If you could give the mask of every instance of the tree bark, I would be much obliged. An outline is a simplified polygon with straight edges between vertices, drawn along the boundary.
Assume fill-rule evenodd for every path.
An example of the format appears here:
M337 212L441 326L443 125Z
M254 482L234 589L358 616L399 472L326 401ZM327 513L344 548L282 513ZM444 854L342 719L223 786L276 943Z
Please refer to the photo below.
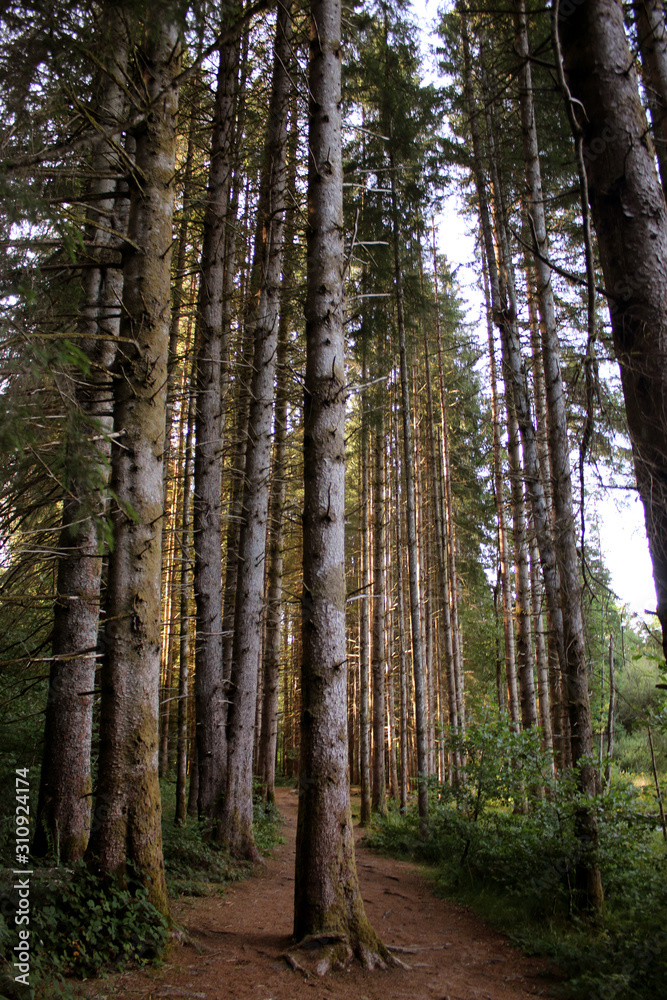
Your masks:
M664 419L667 402L667 262L667 209L650 148L646 141L647 125L625 32L622 5L615 0L592 0L568 13L553 9L561 39L565 75L573 99L582 106L584 152L590 201L610 309L614 347L619 364L639 492L643 500L657 596L657 612L663 631L663 652L667 658L667 426Z
M424 341L426 373L427 407L431 453L435 517L437 572L441 610L441 632L443 636L445 668L447 677L448 713L450 736L458 734L459 724L457 694L455 649L452 624L450 590L452 585L448 555L446 481L450 473L446 466L448 451L444 448L448 433L442 337L440 321L438 277L434 227L433 232L433 269L438 368L440 396L441 440L436 441L434 414L428 345L426 335ZM453 774L458 781L458 754L453 757L454 766Z
M644 87L651 116L651 124L663 190L667 195L667 31L662 0L639 0L634 7L637 20L637 31L641 56Z
M368 966L387 953L367 920L356 874L347 771L347 678L345 620L346 592L344 547L345 529L344 487L345 355L343 300L344 265L341 134L341 9L339 0L312 0L309 69L309 144L306 328L306 372L304 392L304 471L302 639L303 643L302 680L301 748L296 861L294 934L297 939L334 932L346 936L345 959L354 949Z
M253 264L260 278L258 291L251 295L252 313L249 320L253 333L254 347L239 553L239 561L231 685L232 696L228 724L228 762L224 804L217 836L235 855L257 860L259 856L253 837L252 778L253 748L258 675L261 649L271 450L271 436L278 343L280 292L286 195L286 144L290 91L291 38L292 34L291 4L288 0L278 7L275 41L273 75L257 221L259 258Z
M421 833L425 834L428 822L428 792L425 778L428 771L427 732L427 698L421 627L421 612L419 586L419 565L416 523L416 511L413 440L408 372L403 283L399 249L400 239L400 230L393 155L390 150L394 267L399 354L406 504L409 592L417 740L418 794L418 806Z
M192 498L194 478L194 434L196 395L191 391L188 409L182 515L180 556L181 560L180 596L179 675L177 737L177 767L175 823L185 825L187 818L187 772L189 735L190 701L189 694L190 646L192 619L190 614L192 542Z
M568 514L566 500L566 476L554 481L554 509L558 519L556 489L561 486L563 505L556 548L552 540L550 523L541 480L535 430L533 426L516 322L517 310L513 284L506 279L502 290L496 265L483 177L480 141L473 125L477 184L494 308L494 318L500 330L506 384L510 386L523 444L525 477L534 519L546 592L558 644L561 667L567 686L573 764L580 763L578 782L584 797L591 797L595 791L595 774L592 764L592 735L586 663L584 652L580 592L571 501ZM597 858L597 823L592 809L584 801L577 814L576 831L581 850L576 872L576 906L581 909L599 909L602 904L602 889ZM468 37L465 31L463 36L469 108L474 113ZM499 240L501 246L506 241L504 221L500 219ZM566 578L558 579L561 567ZM508 251L503 249L504 260L508 260ZM547 375L547 392L551 388Z
M386 591L385 555L386 539L385 512L385 489L384 428L381 408L375 417L373 484L373 540L374 544L373 567L373 614L372 647L373 715L372 809L384 817L387 811L385 742L385 682L386 660L385 623Z
M531 597L535 645L535 653L540 726L542 730L544 747L553 756L553 739L551 721L549 691L549 668L544 626L543 589L541 579L539 560L539 550L533 525L529 529L530 543L530 559Z
M400 779L400 808L403 813L407 812L409 758L408 735L408 679L404 593L403 555L404 550L400 484L401 480L400 467L398 423L397 409L394 405L393 410L392 442L394 458L396 538L396 555L398 636L399 676L400 693L399 706Z
M147 24L143 66L148 100L157 100L137 139L136 164L141 183L132 189L124 274L123 306L120 333L123 345L115 367L114 431L120 440L112 449L112 491L117 500L113 513L114 545L109 559L107 651L102 673L100 755L94 829L89 848L91 859L100 873L125 875L128 863L147 888L149 900L163 913L168 911L162 854L160 794L157 767L159 713L161 537L163 509L163 456L165 427L176 115L179 95L175 81L180 63L182 26L176 9L170 5Z
M367 397L364 391L361 402L362 409L361 418L360 451L361 475L361 549L362 595L360 615L360 701L359 724L361 800L360 809L360 824L367 825L371 818L370 719L370 689L369 685L370 657L370 527L369 518L370 496L370 482L369 419ZM366 350L366 337L362 342L362 377L365 385L367 379Z
M520 443L519 427L512 403L512 386L507 384L505 393L507 408L508 434L508 451L512 499L516 591L515 606L517 663L522 725L525 730L536 724L536 709L534 683L534 666L532 636L532 622L530 604L530 582L528 557L526 511Z
M91 751L94 689L97 658L101 576L104 545L99 530L106 500L92 503L83 484L74 482L64 500L60 535L52 646L36 826L32 852L37 856L46 856L51 841L61 862L74 862L83 856L88 842L91 808ZM115 357L122 292L122 270L92 267L84 279L80 345L92 365L88 377L71 387L77 405L91 425L91 433L100 439L91 449L91 461L99 466L101 478L106 479L110 454L111 408L111 383L108 371ZM112 176L119 170L118 155L112 146L100 148L93 157L92 170L106 176L93 183L94 208L90 208L92 252L120 247L119 237L127 227L126 199L118 198L119 182ZM125 20L115 11L106 13L100 25L111 57L102 73L98 116L104 126L122 121L126 96L117 81L127 66L129 40Z
M238 46L235 41L220 47L217 83L212 130L208 188L205 209L198 312L196 375L197 402L193 516L194 534L194 584L196 608L195 685L199 816L213 822L221 807L227 760L226 729L227 709L222 667L221 513L222 509L221 480L224 425L222 377L229 346L229 329L224 319L226 249L229 237L227 224L231 184Z
M509 565L509 547L505 511L501 445L501 427L498 400L492 304L489 291L488 265L484 254L484 283L486 303L491 388L494 482L494 487L498 529L501 592L502 596L505 666L510 724L515 732L519 732L519 705L516 669L514 625L512 613L511 576Z
M285 213L285 229L286 235L282 281L276 377L277 378L271 497L270 501L266 615L265 620L264 701L262 716L259 769L265 801L275 803L275 774L279 717L279 692L281 653L285 532L283 515L287 484L287 439L289 336L289 326L293 313L290 303L291 285L294 275L294 266L291 258L296 210L296 180L298 128L296 90L291 95L291 121L289 138L287 191L290 198Z
M178 351L183 303L183 289L187 256L189 223L195 144L195 133L198 105L193 99L188 122L188 139L182 187L182 210L176 245L178 249L174 270L172 297L172 309L169 342L167 398L163 484L165 500L165 509L168 509L168 488L172 446L172 428ZM160 777L167 773L168 765L171 700L170 690L175 646L176 614L173 609L165 619L168 624L167 660L166 679L163 692L164 706L161 716L161 734L159 760ZM172 518L165 517L163 524L163 552L168 549L170 536L172 552L171 558L172 568L176 566L175 551L175 532L172 528ZM182 409L180 422L179 445L182 440L184 413ZM170 608L175 609L176 600L171 598L170 588Z

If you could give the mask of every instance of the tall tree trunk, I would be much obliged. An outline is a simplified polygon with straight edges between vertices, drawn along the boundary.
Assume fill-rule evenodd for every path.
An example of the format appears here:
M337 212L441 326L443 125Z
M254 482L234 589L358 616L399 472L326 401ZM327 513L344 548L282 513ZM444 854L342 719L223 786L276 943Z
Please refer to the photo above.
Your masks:
M167 777L169 770L170 731L172 727L172 715L174 672L174 663L176 656L177 619L181 608L177 609L177 573L180 568L180 561L176 557L179 529L182 518L183 492L183 477L176 474L185 464L185 428L187 416L187 408L183 402L180 409L177 447L171 476L163 475L163 484L172 478L171 487L165 494L165 510L162 535L163 554L162 659L159 765L160 778ZM182 399L185 399L186 374L184 370L181 382ZM164 461L166 461L168 451L165 447ZM169 530L164 529L164 522L169 524ZM170 430L167 423L165 439Z
M239 553L237 597L234 627L233 665L231 681L232 696L228 725L228 764L224 805L217 837L237 856L258 859L252 828L252 772L256 701L261 645L271 454L271 436L278 343L280 292L286 195L286 139L290 97L291 3L287 0L278 7L274 52L273 78L258 210L259 258L253 265L261 277L257 293L251 296L253 314L249 319L253 330L254 349Z
M594 793L595 772L588 762L592 753L592 735L586 664L584 653L580 603L576 547L573 561L563 558L565 537L569 531L574 548L574 535L571 502L569 512L569 527L567 521L559 525L561 540L558 566L541 480L535 430L532 421L516 323L516 305L512 284L501 289L495 257L483 176L480 139L475 125L469 44L465 29L463 35L467 97L472 116L476 179L492 295L494 317L501 335L506 384L510 385L523 444L525 476L534 518L546 592L558 643L562 673L566 679L570 722L573 764L582 761L577 775L581 790L587 798ZM578 907L597 909L602 905L602 889L597 858L597 824L591 808L584 801L577 815L576 832L582 850L576 873ZM562 564L569 577L562 585L567 598L562 600L558 570ZM504 227L500 225L499 240L505 240ZM554 482L554 508L557 513Z
M511 481L516 589L515 607L517 662L522 725L525 730L536 724L536 710L534 684L534 669L530 599L530 582L528 558L526 510L520 444L519 426L513 409L511 386L506 384L507 417L508 425L508 453Z
M535 268L542 340L542 352L547 398L547 428L551 473L551 498L553 506L554 539L560 584L566 652L567 694L570 705L581 701L582 718L575 720L572 707L570 711L571 742L583 739L585 745L590 737L580 732L590 727L590 717L586 718L586 706L588 702L588 683L584 644L578 557L576 550L565 395L560 371L559 350L551 272L547 261L549 254L533 96L529 41L524 0L517 0L515 14L517 52L522 60L519 76L519 88L528 209L531 215L533 233L536 243ZM586 753L573 747L573 763Z
M67 863L81 858L88 843L91 808L91 751L94 691L97 656L103 545L99 530L99 518L104 515L104 504L92 504L82 484L73 483L63 504L52 639L52 647L36 825L32 851L37 857L46 855L52 842L61 861ZM121 269L90 268L84 282L79 344L92 365L85 383L71 387L77 404L91 424L91 433L99 439L90 456L104 479L110 454L110 410L111 382L108 371L116 352L123 278ZM118 197L119 185L113 176L119 169L118 155L112 147L102 147L93 157L92 170L103 176L92 185L93 205L88 211L92 221L93 255L108 248L119 248L119 236L127 226L126 200ZM117 80L124 74L128 57L127 25L116 9L101 20L112 57L101 78L102 85L98 113L105 127L123 120L125 95Z
M447 552L450 587L452 638L455 672L458 732L465 736L466 723L465 706L465 680L462 637L459 623L458 606L457 545L449 446L449 432L445 407L446 403L443 397L442 442L444 478L445 520L447 535Z
M182 211L176 243L177 248L172 295L172 309L169 342L167 398L163 482L166 509L168 509L168 485L172 446L172 428L178 354L183 302L183 289L187 256L189 223L195 143L198 104L193 99L188 124L188 139L182 189ZM161 732L159 762L160 776L164 775L168 769L169 734L171 705L170 689L175 647L176 617L175 609L176 601L171 599L172 589L167 588L171 609L170 614L164 616L168 629L166 678L163 695L164 707L161 717ZM176 536L172 518L165 517L163 524L163 552L171 548L175 554ZM182 407L178 441L181 446L185 407ZM176 561L173 554L169 557L174 568ZM176 468L180 468L181 463L177 459ZM183 365L187 370L187 360Z
M386 815L387 809L385 749L385 693L386 653L385 630L386 586L385 559L386 531L385 518L385 480L384 427L381 408L375 417L375 430L373 444L373 519L374 523L373 590L372 669L373 697L373 712L372 809L382 815Z
M421 630L418 545L416 525L416 512L413 439L408 375L407 346L404 310L403 280L400 259L400 229L393 155L390 151L390 165L394 260L394 275L400 367L401 403L403 426L403 443L406 501L409 592L417 740L418 794L418 806L421 832L425 833L428 822L428 792L425 777L428 770L427 737L427 696Z
M512 611L511 582L509 563L509 547L505 511L501 445L501 426L498 400L492 303L490 297L488 275L488 264L484 253L484 284L486 303L491 389L494 479L494 488L498 529L501 591L502 595L505 666L510 724L515 732L519 732L519 705L516 668L514 627Z
M516 341L501 337L508 429L508 455L510 470L512 499L516 593L515 607L517 664L522 722L524 729L536 725L537 713L535 695L532 633L532 621L530 609L530 581L528 561L525 486L530 490L531 482L538 479L537 485L542 489L539 466L535 464L536 452L530 439L526 448L526 418L532 419L526 378L520 386L512 376L512 367L507 358L520 351L517 322L516 285L513 261L509 244L505 189L499 160L496 152L498 127L490 98L485 66L486 53L483 39L480 47L482 58L482 93L486 110L488 155L493 195L493 209L498 258L498 279L501 298L509 303L510 323L504 325L516 334Z
M114 544L109 560L107 652L102 674L99 776L95 806L96 825L88 851L101 873L125 875L128 864L146 886L149 900L163 913L168 911L162 854L160 794L157 771L160 651L161 519L163 515L163 454L165 429L175 137L178 92L175 80L180 63L182 26L175 7L168 5L147 26L143 65L148 100L156 101L137 140L136 165L142 183L132 190L124 273L123 306L120 333L124 347L117 360L114 400L114 433L123 440L112 448L112 489L117 501L113 514Z
M553 741L551 721L549 690L549 668L544 626L543 589L541 579L539 561L539 550L533 525L529 530L530 539L530 556L531 598L533 617L539 715L545 749L551 754L553 753Z
M543 589L539 580L539 549L533 523L531 559L532 588L539 590L540 599L533 598L534 615L538 606L546 612L546 631L547 651L546 678L540 652L536 653L538 677L538 693L541 724L543 729L546 747L555 754L554 765L560 760L563 747L563 737L560 668L557 645L554 641L549 606L543 599ZM531 258L526 252L526 278L530 323L530 334L538 455L546 506L553 532L552 476L548 429L548 413L543 356L541 344L541 322L538 317L537 294L537 282ZM540 634L544 635L544 615L541 611L540 623L535 625L536 649L540 641ZM524 202L524 217L530 215ZM524 230L530 227L524 222Z
M399 704L400 781L400 809L404 814L407 810L409 761L408 730L408 680L404 594L403 556L404 550L400 482L401 484L397 408L392 406L394 416L392 430L392 439L394 459L394 494L395 498L397 598L399 674L400 695Z
M195 688L197 726L198 814L212 821L220 809L227 763L226 728L226 694L222 673L221 515L222 509L221 478L224 424L222 390L222 375L228 351L229 329L224 319L226 247L229 239L228 214L231 182L238 44L232 42L221 45L212 131L208 189L205 209L198 310L196 377L197 396L193 518L194 532L194 585L196 605Z
M361 584L362 592L360 616L360 702L359 725L361 802L360 807L360 824L365 825L370 822L371 816L370 721L370 690L369 686L370 656L370 521L369 517L370 497L370 476L369 417L366 390L362 395L361 431L360 438L361 488ZM367 382L366 345L366 337L362 341L362 374L363 384Z
M611 762L614 750L614 723L616 692L615 675L614 647L613 634L610 632L609 641L608 657L609 669L609 681L610 689L606 728L607 746L607 762L605 767L604 780L604 790L608 791L610 786L611 774Z
M192 524L192 497L194 477L194 431L196 407L196 394L191 391L188 407L187 432L185 447L185 463L180 551L181 565L180 594L180 633L177 744L177 766L175 823L185 825L187 817L187 774L190 707L189 686L191 624L190 603L192 544L191 540Z
M294 935L298 939L333 931L347 935L347 950L355 949L367 966L388 953L367 921L356 874L347 771L347 678L345 622L346 598L344 545L345 527L344 491L345 360L343 284L344 266L341 133L341 10L339 0L312 0L309 69L309 139L306 326L306 374L304 392L304 491L303 523L302 676L301 751L296 858Z
M639 0L634 7L637 23L637 31L641 56L644 87L650 111L653 136L663 190L667 195L667 28L665 22L665 13L662 0Z
M275 773L278 733L283 594L284 550L285 545L283 511L285 503L287 482L287 441L289 334L289 325L293 315L290 305L291 285L295 271L290 252L295 238L297 145L298 129L296 93L294 89L291 98L291 120L289 140L287 190L289 198L285 216L285 244L281 296L276 377L277 381L272 476L272 492L270 501L266 615L265 623L264 701L262 717L259 770L266 802L275 803Z
M432 776L434 769L434 739L435 735L433 710L434 696L433 671L433 594L430 586L432 546L430 534L427 529L430 518L429 502L426 472L423 459L424 452L422 412L418 402L421 395L421 374L419 361L415 360L412 365L413 430L414 446L413 460L415 472L417 554L419 569L419 592L421 596L421 614L422 644L425 679L426 759L426 776Z
M389 762L389 795L394 801L398 796L398 774L396 744L395 703L395 686L394 682L395 670L392 666L386 674L387 731L389 748L388 752Z
M554 15L560 34L566 79L573 99L580 106L589 198L598 239L600 258L609 300L614 347L619 364L639 491L643 501L657 596L657 612L663 631L663 651L667 657L667 426L664 417L667 407L667 281L667 209L651 152L645 140L647 125L625 32L622 5L616 0L592 0L566 14L554 7ZM590 72L593 57L596 72Z
M435 423L428 343L425 334L424 343L426 375L428 425L429 430L435 517L437 571L441 616L441 629L444 647L444 655L448 694L448 718L451 737L458 733L458 716L455 649L452 628L450 590L452 583L449 574L448 543L446 517L446 491L445 478L449 476L449 471L446 467L445 441L447 437L446 390L444 372L442 336L440 323L438 277L434 227L433 232L433 269L437 348L440 401L441 437L436 442ZM454 754L454 775L458 778L458 758Z

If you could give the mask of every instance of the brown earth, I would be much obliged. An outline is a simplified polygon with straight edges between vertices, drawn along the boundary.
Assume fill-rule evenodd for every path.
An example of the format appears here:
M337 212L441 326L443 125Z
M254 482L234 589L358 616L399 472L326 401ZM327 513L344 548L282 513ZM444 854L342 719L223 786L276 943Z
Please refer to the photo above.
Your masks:
M172 945L165 963L159 968L128 972L85 991L89 997L125 996L145 1000L184 998L203 1000L400 1000L515 1000L548 995L549 980L542 960L525 956L466 909L433 896L429 882L416 865L377 855L362 846L357 846L357 867L367 915L384 941L410 969L368 972L357 963L346 970L308 979L288 968L281 956L291 944L297 799L294 790L278 789L278 805L284 817L283 834L286 840L264 867L247 880L232 885L222 898L184 898L173 906L173 915L189 935L190 943ZM358 841L364 832L357 828Z

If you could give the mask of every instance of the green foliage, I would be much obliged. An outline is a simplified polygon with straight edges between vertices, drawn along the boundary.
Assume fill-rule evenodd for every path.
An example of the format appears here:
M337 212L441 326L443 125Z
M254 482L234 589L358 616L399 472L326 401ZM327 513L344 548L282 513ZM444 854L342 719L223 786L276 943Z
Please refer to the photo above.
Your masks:
M82 862L71 869L49 869L34 862L31 881L30 968L31 991L18 988L14 982L10 957L18 939L15 930L7 924L1 914L13 914L16 907L14 877L8 872L0 883L0 997L42 996L48 998L72 996L72 984L65 979L86 978L120 970L129 965L149 962L160 956L168 940L169 924L148 900L146 889L135 879L102 881ZM174 826L169 785L165 787L167 803L163 826L165 870L170 895L208 896L223 893L226 885L247 876L251 866L231 860L225 851L205 839L202 827L195 821L185 827ZM256 844L263 854L280 842L280 815L275 806L268 806L255 796L254 821Z
M117 971L129 964L149 962L161 954L168 939L168 922L148 900L146 889L131 878L124 883L114 879L103 882L82 863L69 870L37 869L31 881L30 950L30 980L38 995L52 996L67 995L63 977L83 978L109 971ZM11 876L2 885L2 912L10 912L15 905ZM0 938L7 935L6 954L10 956L17 939L16 932L0 925ZM7 974L11 958L3 972Z
M262 801L257 794L254 799L253 826L256 846L262 855L266 855L277 845L284 842L284 838L280 835L280 826L282 822L281 814L275 805Z
M552 780L549 758L540 748L537 733L512 734L501 721L469 727L465 740L449 740L449 748L466 754L466 783L458 788L432 782L429 837L420 840L416 812L401 816L395 812L379 822L366 841L377 849L415 856L435 865L435 880L439 891L473 906L483 917L511 931L513 938L529 951L554 957L568 974L567 996L595 1000L648 1000L660 995L667 977L667 934L663 928L667 893L667 850L657 830L655 801L627 782L617 781L606 796L596 799L599 833L599 860L605 891L605 910L597 923L589 924L571 913L573 875L578 847L573 826L578 803L575 776L571 772Z
M211 839L205 828L194 819L184 827L174 824L173 786L164 782L162 786L163 798L163 848L166 880L170 896L208 896L222 894L227 884L245 878L251 868L245 863L234 860ZM257 790L253 799L253 826L256 846L264 856L282 841L280 830L281 817L277 808L262 801Z
M170 896L209 896L223 893L226 884L243 879L248 866L232 860L229 855L206 837L205 829L194 819L187 827L177 827L167 821L163 825L163 846L166 880Z

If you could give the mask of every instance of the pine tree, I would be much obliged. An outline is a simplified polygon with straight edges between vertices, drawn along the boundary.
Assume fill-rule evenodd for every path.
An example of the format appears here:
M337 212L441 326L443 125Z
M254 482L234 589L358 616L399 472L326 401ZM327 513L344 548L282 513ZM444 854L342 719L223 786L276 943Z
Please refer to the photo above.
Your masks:
M121 327L122 349L118 352L114 396L114 433L118 442L113 448L111 486L116 502L113 513L114 543L109 565L106 635L107 650L102 672L100 758L89 856L100 873L125 875L129 864L147 888L149 900L164 914L168 911L162 852L160 795L157 764L159 714L161 534L163 507L163 457L165 425L175 142L175 124L178 102L176 79L182 51L182 14L175 4L146 22L142 64L146 78L147 100L154 105L137 137L136 164L143 181L132 190L128 228L131 250L126 253Z
M309 70L309 105L308 262L306 312L307 349L304 418L304 572L302 610L302 636L303 642L301 740L296 866L294 934L297 940L334 932L341 942L322 962L347 961L355 951L369 968L389 955L366 919L356 875L347 772L347 655L345 638L344 487L345 352L343 318L343 241L341 135L341 9L339 0L312 0Z

